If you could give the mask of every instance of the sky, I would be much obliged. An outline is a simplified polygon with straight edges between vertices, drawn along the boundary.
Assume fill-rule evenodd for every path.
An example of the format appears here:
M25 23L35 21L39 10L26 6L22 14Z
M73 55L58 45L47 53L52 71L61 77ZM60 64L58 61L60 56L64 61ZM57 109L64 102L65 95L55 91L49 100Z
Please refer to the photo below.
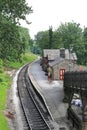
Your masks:
M87 10L87 0L26 0L26 1L30 7L31 6L32 6L33 12L34 13L32 13L27 16L27 20L30 22L33 22L29 25L25 25L25 24L22 20L22 24L23 26L28 28L29 30L29 31L31 38L35 38L33 37L38 33L36 32L48 30L50 25L51 26L52 26L54 31L56 29L62 24L60 23L71 22L73 21L77 23L77 24L80 23L81 27L82 27L86 26L87 28L87 14L86 16Z

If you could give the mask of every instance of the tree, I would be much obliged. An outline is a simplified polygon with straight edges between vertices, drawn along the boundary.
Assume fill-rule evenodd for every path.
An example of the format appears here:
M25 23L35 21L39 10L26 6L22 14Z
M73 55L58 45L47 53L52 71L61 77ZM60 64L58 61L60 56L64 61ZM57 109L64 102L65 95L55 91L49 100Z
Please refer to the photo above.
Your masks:
M12 20L12 22L17 23L15 24L19 23L19 20L22 19L27 21L26 16L27 15L32 12L32 7L29 7L27 3L26 4L26 0L3 0L5 1L1 0L0 1L0 11L2 15Z
M73 22L68 22L70 23L61 24L57 30L58 33L61 39L61 43L64 48L69 48L70 44L72 45L72 43L75 47L75 45L82 42L82 29L80 28L80 24L77 24Z
M25 46L25 51L29 51L30 49L29 43L30 45L29 41L30 43L30 39L29 30L28 29L23 27L19 27L19 33L21 42L25 44L24 48Z
M87 63L87 28L84 28L83 32L83 36L84 46L84 54L83 52L84 58L83 59L85 66Z
M39 48L40 46L41 50L50 48L49 47L49 32L47 31L40 31L40 33L39 31L35 37L36 44L37 44Z
M49 49L53 49L52 48L53 44L52 46L53 42L53 34L52 27L53 26L49 27Z
M81 25L74 22L68 22L70 23L61 24L57 30L59 37L60 41L59 39L60 43L58 43L62 45L62 47L70 49L68 48L72 45L75 52L76 52L78 59L78 63L82 63L82 61L81 56L83 59L83 53L81 53L82 51L83 48L84 50L83 39L83 34L82 30L80 26Z
M55 49L63 47L67 49L69 49L70 46L73 46L73 50L76 54L78 59L78 64L84 64L84 66L87 62L87 57L86 59L87 51L87 28L84 29L84 32L80 26L81 25L74 22L70 22L68 23L63 24L63 23L54 31L52 31L52 35L51 34L50 36L52 36L51 40L52 40L52 45L51 45L52 47L51 48ZM35 38L36 39L36 43L38 46L39 48L40 46L41 50L45 49L49 49L49 33L49 29L48 31L44 31L38 32Z
M63 47L61 34L59 32L58 33L56 29L53 33L53 48L55 49L62 48Z
M0 45L0 59L1 57L4 61L6 59L11 60L12 58L12 60L16 59L21 55L18 54L21 48L21 44L22 45L20 41L20 38L18 28L16 25L11 23L9 19L9 21L5 20L7 21L4 20L3 26L1 28L2 32L0 32L0 40L1 38Z
M16 0L15 1L11 0L3 0L5 1L0 0L0 59L1 57L4 61L5 59L12 60L19 59L20 61L21 57L21 54L24 53L25 49L25 37L21 38L20 33L19 26L18 28L19 20L21 19L25 20L27 23L26 15L32 12L31 6L30 8L26 3L25 0L18 0L20 1Z

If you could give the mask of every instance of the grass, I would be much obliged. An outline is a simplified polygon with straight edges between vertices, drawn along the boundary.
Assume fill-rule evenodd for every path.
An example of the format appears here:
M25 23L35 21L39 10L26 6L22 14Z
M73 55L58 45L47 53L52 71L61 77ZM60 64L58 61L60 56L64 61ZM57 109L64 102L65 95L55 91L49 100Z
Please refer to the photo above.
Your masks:
M26 53L26 54L22 56L22 62L21 63L17 62L8 62L7 60L7 62L4 67L3 64L4 63L0 64L0 130L9 130L9 128L7 120L4 114L4 112L6 109L6 98L8 89L11 87L12 80L10 76L5 73L5 71L9 69L9 70L12 69L10 70L15 69L17 69L24 65L24 64L29 63L35 60L36 58L37 60L37 56L30 53ZM1 59L0 62L1 63Z
M1 110L0 113L0 130L9 130L9 127L7 121L2 112Z
M22 55L22 62L21 63L16 61L8 62L7 60L7 63L4 63L6 67L17 69L24 65L24 64L29 63L35 60L35 58L36 60L38 56L31 53L24 53L26 54Z
M9 130L8 124L4 114L4 112L6 109L6 96L8 88L10 88L10 86L11 80L9 76L8 76L4 73L0 73L0 130Z

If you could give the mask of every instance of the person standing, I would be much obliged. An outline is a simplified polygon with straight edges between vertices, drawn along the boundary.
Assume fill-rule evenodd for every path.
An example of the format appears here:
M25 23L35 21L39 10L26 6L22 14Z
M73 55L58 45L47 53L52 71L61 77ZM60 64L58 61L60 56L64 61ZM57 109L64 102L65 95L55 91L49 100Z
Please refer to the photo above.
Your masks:
M52 81L52 69L48 64L47 72L48 70L48 81Z

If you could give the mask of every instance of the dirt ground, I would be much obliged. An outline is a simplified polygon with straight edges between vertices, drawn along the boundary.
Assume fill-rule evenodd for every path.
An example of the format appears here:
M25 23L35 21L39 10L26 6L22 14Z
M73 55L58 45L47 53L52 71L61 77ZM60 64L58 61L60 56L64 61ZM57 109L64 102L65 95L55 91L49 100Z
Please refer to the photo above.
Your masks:
M15 110L13 106L13 102L11 94L11 89L9 89L7 93L7 100L6 109L4 113L7 119L9 127L9 130L16 130L16 126L15 115Z
M4 113L8 122L9 128L9 130L16 130L16 121L15 114L15 110L13 106L12 92L12 88L10 88L7 92L7 98L6 105L6 109ZM5 72L10 75L11 78L13 78L13 76L14 76L16 71L14 70L9 71Z

